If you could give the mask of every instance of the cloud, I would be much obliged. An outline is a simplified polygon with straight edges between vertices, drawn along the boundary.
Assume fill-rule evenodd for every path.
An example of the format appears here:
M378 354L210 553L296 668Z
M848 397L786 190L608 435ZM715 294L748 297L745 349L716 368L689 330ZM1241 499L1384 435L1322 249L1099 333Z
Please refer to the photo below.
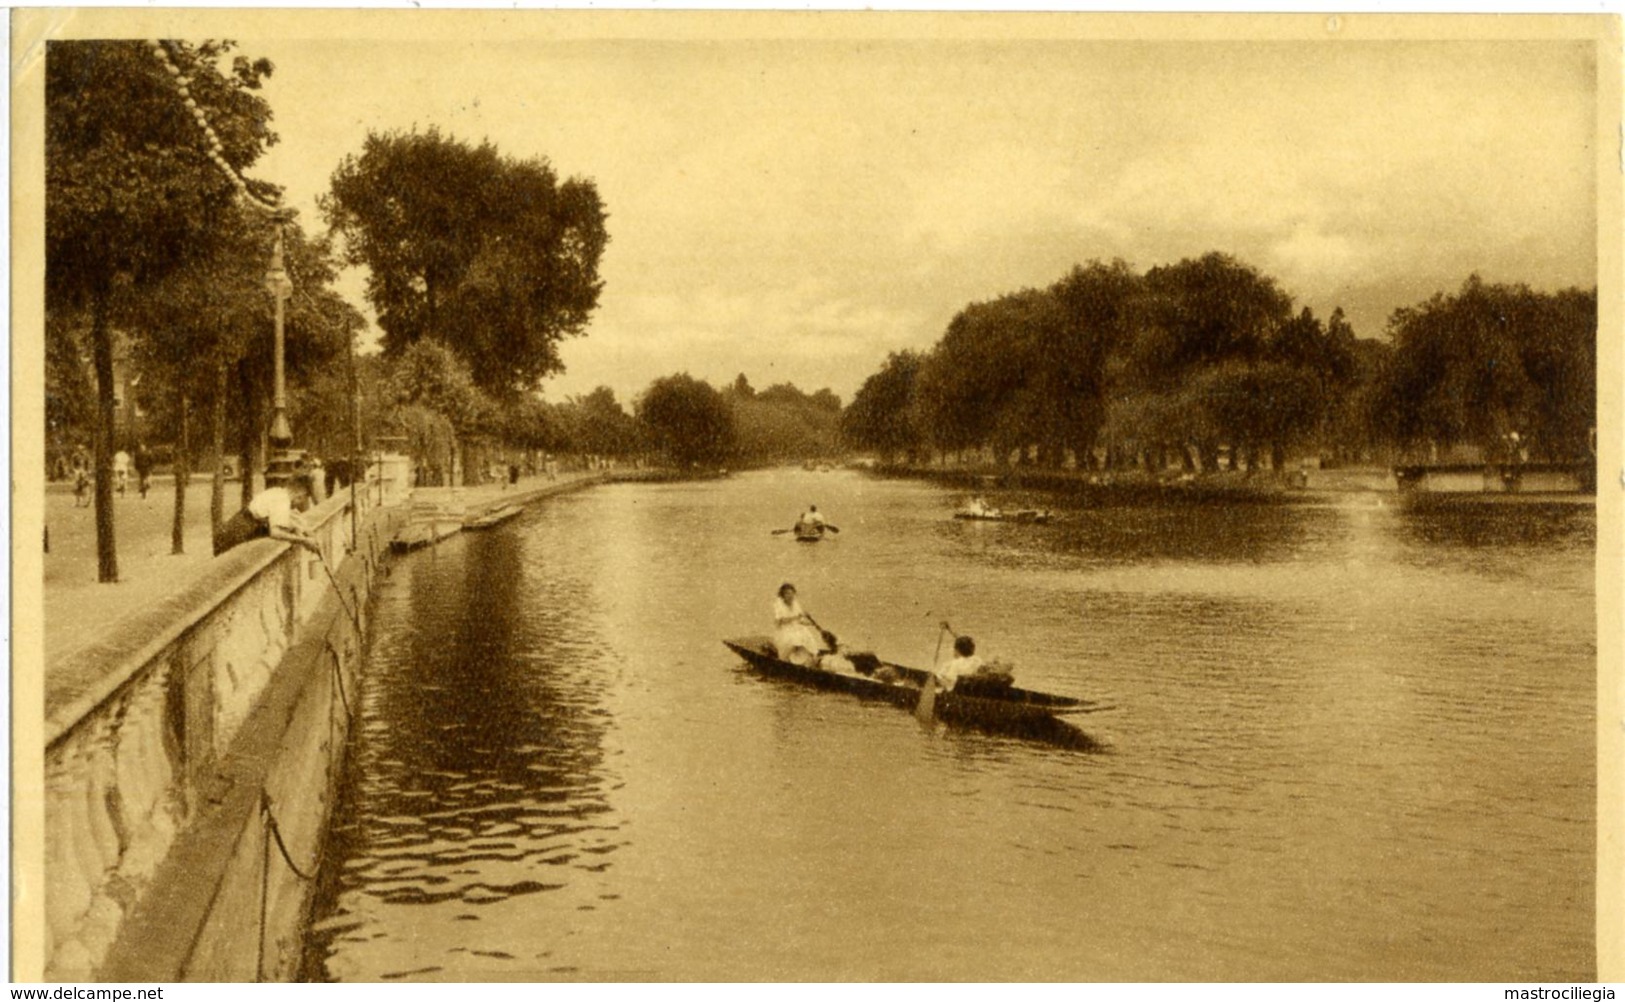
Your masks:
M1331 274L1341 276L1345 282L1363 277L1370 260L1368 247L1351 235L1330 233L1315 225L1302 223L1270 247L1265 265L1267 270L1277 275L1290 286Z
M612 40L472 46L457 38L392 45L366 39L281 43L268 52L279 68L268 88L284 143L260 167L308 206L342 155L358 149L367 129L433 125L594 179L610 213L604 296L587 337L566 343L560 393L608 383L624 394L671 370L729 379L740 370L850 392L891 349L929 346L965 303L1056 280L1074 263L1119 257L1142 269L1219 249L1277 276L1286 290L1321 314L1344 304L1360 334L1377 334L1391 309L1458 285L1469 272L1545 286L1595 282L1594 126L1596 71L1589 48L1571 43L1364 42L1343 44L932 40Z

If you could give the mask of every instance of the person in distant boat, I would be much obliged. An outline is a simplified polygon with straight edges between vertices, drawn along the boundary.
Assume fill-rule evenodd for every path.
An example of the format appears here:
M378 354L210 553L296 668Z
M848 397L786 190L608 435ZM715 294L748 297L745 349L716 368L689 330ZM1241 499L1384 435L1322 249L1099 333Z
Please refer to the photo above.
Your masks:
M982 496L975 496L966 507L967 514L978 517L994 517L1000 514L998 510L989 506Z
M803 666L817 665L819 655L830 648L823 633L801 607L794 586L787 582L780 586L774 603L773 612L775 623L774 645L779 659Z
M798 536L820 536L826 531L827 523L822 514L818 512L816 505L811 505L808 510L800 515L793 529Z
M256 494L242 510L221 524L214 534L214 554L218 556L243 543L259 538L272 538L304 547L321 557L321 551L314 539L297 524L295 512L307 509L311 506L310 475L309 468L302 465L286 487L271 487Z

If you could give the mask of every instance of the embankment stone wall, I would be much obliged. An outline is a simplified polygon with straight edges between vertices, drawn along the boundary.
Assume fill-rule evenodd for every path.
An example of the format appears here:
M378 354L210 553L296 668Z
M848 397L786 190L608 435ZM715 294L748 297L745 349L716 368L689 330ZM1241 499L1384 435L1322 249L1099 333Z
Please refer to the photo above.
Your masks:
M348 730L348 707L361 655L366 604L401 515L400 507L368 507L365 493L353 520L349 492L341 492L312 513L310 521L330 566L301 548L261 539L217 558L193 585L126 620L48 669L48 676L74 682L48 690L46 712L46 977L53 980L270 980L291 977L298 966L300 931Z

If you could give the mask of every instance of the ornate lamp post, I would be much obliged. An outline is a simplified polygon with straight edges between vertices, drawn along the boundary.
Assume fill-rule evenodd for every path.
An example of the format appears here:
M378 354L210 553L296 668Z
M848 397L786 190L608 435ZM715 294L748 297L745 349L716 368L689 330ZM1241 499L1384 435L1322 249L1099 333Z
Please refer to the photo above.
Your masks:
M278 224L271 263L264 282L274 301L275 318L273 415L269 438L273 450L266 469L266 487L285 486L291 480L295 465L292 449L292 435L287 413L284 356L284 337L285 303L292 290L292 284L284 267L283 228Z

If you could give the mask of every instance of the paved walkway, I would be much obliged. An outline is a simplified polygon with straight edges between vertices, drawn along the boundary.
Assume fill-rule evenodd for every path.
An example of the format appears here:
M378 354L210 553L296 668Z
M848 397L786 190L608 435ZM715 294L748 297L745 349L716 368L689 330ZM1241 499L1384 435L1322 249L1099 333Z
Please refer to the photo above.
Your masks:
M584 480L608 479L610 475L602 471L559 472L554 480L542 475L521 478L516 484L491 484L454 488L419 488L414 490L412 500L420 506L426 504L442 505L452 510L459 510L467 517L475 516L512 503L525 504L554 492L566 489Z
M75 505L70 485L51 484L47 487L45 511L50 547L44 558L44 636L46 665L90 642L114 622L187 587L213 559L209 509L209 482L197 477L187 493L184 555L170 555L174 489L172 479L155 480L145 500L133 490L114 501L120 582L105 585L97 581L94 509ZM554 482L543 476L525 477L512 487L489 485L457 489L457 498L470 514L514 500L525 500L597 474L560 473ZM234 514L240 501L240 484L230 481L226 491L226 511ZM449 488L416 491L421 498L452 496Z
M51 484L46 492L45 515L50 546L43 559L44 642L47 663L93 638L108 624L160 598L181 590L212 557L212 537L209 518L210 487L207 480L198 478L187 491L184 555L170 555L175 484L169 479L154 484L145 500L132 488L125 497L114 496L115 530L121 580L112 584L98 584L94 507L77 507L69 486ZM235 512L241 494L238 482L227 483L226 510Z

